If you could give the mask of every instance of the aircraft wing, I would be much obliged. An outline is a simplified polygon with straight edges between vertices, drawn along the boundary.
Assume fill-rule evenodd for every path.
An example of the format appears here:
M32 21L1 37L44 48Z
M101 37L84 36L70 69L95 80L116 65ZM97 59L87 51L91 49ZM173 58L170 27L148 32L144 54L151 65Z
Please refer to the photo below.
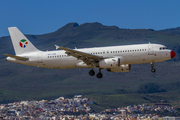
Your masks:
M20 60L24 61L28 60L28 58L17 56L9 54L3 54L6 56Z
M103 57L101 56L94 55L87 53L72 49L64 47L60 47L56 45L55 44L57 50L57 48L64 50L65 51L67 51L65 53L70 56L72 56L83 61L88 65L93 64L93 62L98 61L101 59L103 59Z

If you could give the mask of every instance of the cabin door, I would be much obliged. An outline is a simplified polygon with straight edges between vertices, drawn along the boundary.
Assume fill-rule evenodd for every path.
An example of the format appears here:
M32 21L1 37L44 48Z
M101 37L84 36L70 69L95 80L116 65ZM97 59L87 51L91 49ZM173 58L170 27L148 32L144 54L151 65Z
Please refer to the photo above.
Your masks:
M151 45L148 45L148 55L153 55L153 45L149 44Z
M38 63L42 63L42 53L38 53L37 56L37 61Z

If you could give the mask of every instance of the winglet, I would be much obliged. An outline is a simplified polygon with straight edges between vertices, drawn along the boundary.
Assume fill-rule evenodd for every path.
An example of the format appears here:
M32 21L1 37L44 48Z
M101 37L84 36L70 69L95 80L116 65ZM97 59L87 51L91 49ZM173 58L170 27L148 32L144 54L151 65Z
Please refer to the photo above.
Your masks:
M58 47L60 46L56 45L55 44L56 50L60 48Z

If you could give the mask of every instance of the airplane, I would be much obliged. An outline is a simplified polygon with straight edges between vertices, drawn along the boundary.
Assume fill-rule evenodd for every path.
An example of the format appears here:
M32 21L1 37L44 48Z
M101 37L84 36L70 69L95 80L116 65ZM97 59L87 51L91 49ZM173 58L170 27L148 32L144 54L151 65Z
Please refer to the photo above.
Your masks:
M52 51L41 51L36 48L21 32L17 27L10 27L8 28L15 52L16 55L6 54L3 55L7 56L6 60L12 62L22 64L39 67L47 68L60 69L83 68L90 68L89 75L94 77L95 73L94 68L99 68L99 72L96 74L97 78L101 78L104 76L101 72L102 69L106 69L109 72L129 72L131 69L131 64L135 64L150 63L151 65L151 72L155 73L154 64L155 62L159 62L168 60L173 58L176 56L175 52L169 49L168 50L166 46L159 44L150 44L152 43L146 44L128 45L120 46L98 47L92 48L76 49L78 48L72 49L65 47L61 47L55 44L56 50ZM57 50L57 49L61 49L62 50Z

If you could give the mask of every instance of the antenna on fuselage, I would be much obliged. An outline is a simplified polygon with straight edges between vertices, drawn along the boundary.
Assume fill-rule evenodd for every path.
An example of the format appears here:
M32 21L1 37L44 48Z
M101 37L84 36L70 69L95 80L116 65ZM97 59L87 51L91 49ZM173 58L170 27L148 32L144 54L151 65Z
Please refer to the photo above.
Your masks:
M150 41L149 44L151 44Z

